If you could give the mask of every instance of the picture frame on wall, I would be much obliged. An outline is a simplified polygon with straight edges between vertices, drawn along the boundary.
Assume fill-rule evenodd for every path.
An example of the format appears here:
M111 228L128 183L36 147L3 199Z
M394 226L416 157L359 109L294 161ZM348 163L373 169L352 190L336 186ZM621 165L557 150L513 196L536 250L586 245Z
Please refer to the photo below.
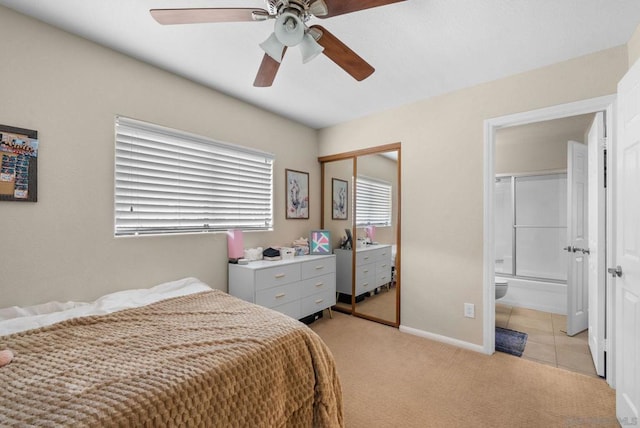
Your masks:
M286 181L286 219L309 219L309 173L290 169L285 169Z
M331 241L331 232L328 230L312 230L310 233L309 247L310 251L310 255L328 255L332 254Z
M38 131L0 124L0 201L33 202L37 202L37 190L38 150L39 146Z
M332 220L347 220L348 218L349 203L348 194L348 181L335 178L332 178Z

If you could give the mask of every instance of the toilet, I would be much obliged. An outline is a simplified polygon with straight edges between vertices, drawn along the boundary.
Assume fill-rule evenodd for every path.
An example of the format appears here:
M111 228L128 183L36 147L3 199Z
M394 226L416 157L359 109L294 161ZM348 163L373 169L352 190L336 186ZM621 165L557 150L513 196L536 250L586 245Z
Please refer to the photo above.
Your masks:
M507 292L508 284L508 280L504 278L496 277L495 278L495 298L496 300L501 298L505 296Z

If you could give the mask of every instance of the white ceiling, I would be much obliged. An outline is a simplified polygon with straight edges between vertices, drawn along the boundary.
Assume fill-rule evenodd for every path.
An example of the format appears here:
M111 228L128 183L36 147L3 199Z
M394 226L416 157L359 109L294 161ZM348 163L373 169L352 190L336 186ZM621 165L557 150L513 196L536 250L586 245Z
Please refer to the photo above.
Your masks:
M0 4L243 100L316 128L326 127L394 107L623 44L627 42L640 22L640 3L635 0L413 0L322 20L313 18L308 24L320 23L377 69L369 79L357 82L323 55L303 65L296 47L288 51L272 88L256 88L252 85L263 55L258 45L273 31L273 21L162 26L152 19L148 10L153 8L214 7L266 7L262 0L0 0Z

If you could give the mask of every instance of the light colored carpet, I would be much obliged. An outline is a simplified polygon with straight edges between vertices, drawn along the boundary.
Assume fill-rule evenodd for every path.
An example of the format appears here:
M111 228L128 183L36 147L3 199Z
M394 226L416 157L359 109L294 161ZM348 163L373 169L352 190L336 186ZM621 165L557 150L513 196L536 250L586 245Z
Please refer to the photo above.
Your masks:
M335 357L343 389L346 428L376 427L618 427L615 415L615 393L604 380L540 364L502 353L489 356L403 333L391 327L335 312L333 320L326 317L310 325L328 345Z

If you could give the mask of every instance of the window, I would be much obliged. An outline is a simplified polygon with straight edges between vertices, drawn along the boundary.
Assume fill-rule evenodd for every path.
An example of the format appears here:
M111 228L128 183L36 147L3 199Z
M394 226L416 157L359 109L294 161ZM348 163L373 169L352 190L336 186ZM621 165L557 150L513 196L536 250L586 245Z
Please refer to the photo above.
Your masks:
M229 144L225 144L203 137L123 117L116 117L115 124L116 145L115 168L115 236L213 231L220 231L236 228L247 230L271 230L273 223L273 155Z
M390 183L380 180L370 178L363 176L356 177L356 226L365 226L369 225L382 226L391 226L392 222L392 187Z

